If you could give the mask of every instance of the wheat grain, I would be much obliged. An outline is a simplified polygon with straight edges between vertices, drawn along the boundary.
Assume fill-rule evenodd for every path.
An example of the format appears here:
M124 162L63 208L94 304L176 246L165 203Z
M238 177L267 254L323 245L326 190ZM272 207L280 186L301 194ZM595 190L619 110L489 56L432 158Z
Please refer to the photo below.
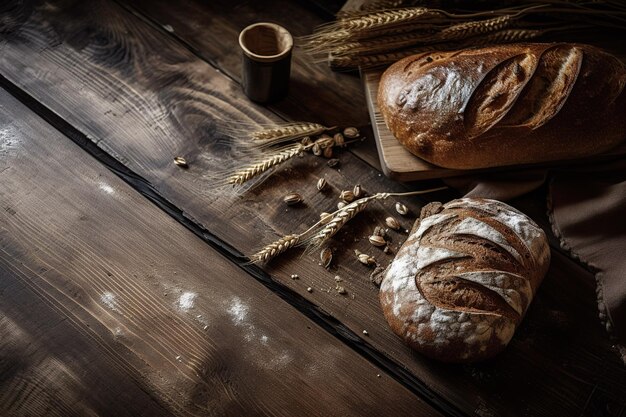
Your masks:
M548 32L566 33L572 27L566 21L581 23L581 16L587 16L584 26L623 27L626 20L625 8L614 10L616 2L598 1L598 9L581 4L558 0L546 0L538 4L520 5L493 10L463 11L432 9L424 7L406 7L397 9L372 11L362 10L343 14L336 22L322 26L312 35L304 39L306 48L318 62L329 60L332 67L339 69L361 67L368 68L386 65L411 54L432 50L449 50L497 43L512 42L536 38ZM544 22L526 17L539 13L551 26L547 29ZM521 28L511 29L514 24ZM380 7L389 7L382 3Z
M295 123L290 123L267 128L253 132L249 135L251 139L258 144L269 145L278 143L282 141L303 138L301 137L317 135L331 128L329 128L318 123L304 122L297 122Z
M296 143L271 154L260 161L244 168L238 170L227 179L227 184L237 185L241 185L256 177L270 169L292 158L307 149L303 144Z
M358 9L354 10L343 10L337 13L337 19L343 19L352 18L362 16L369 13L383 10L388 9L394 9L403 6L406 1L404 0L381 0L361 5Z
M498 31L504 29L512 22L513 18L511 15L504 15L490 19L475 21L471 21L462 23L445 28L435 35L430 39L426 39L427 42L434 41L432 42L449 41L467 38L475 35Z
M544 30L518 29L508 29L489 34L485 36L482 36L476 39L468 39L468 44L487 45L494 43L503 43L514 42L533 39L542 35L548 31Z
M337 22L338 26L343 29L355 32L376 29L384 26L388 27L392 25L402 25L422 19L440 16L440 12L436 10L423 7L413 7L400 9L379 11L366 14L366 15L341 20Z
M363 198L349 204L338 210L332 219L318 232L310 238L310 247L320 247L339 231L346 223L366 208L370 201L376 198L374 195L370 197Z
M356 216L359 212L363 211L372 200L384 200L391 196L412 196L446 189L448 187L439 187L439 188L416 191L404 193L378 193L371 196L362 198L337 210L332 213L324 215L321 219L306 230L299 234L293 234L287 235L261 249L261 250L250 256L251 263L266 262L293 247L308 243L310 248L314 247L318 248L326 242L333 236L350 220ZM332 216L330 220L327 219Z
M250 261L253 263L266 262L277 256L282 253L295 246L300 242L301 235L295 234L290 234L292 235L287 235L272 243L262 248L261 250L250 256Z

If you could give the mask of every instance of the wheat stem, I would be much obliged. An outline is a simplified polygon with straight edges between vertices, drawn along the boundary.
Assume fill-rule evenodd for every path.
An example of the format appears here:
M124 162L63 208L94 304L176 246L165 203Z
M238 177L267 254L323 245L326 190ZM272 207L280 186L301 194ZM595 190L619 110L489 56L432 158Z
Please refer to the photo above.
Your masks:
M401 193L377 193L371 196L362 198L351 203L331 214L334 217L327 223L321 229L308 239L309 246L314 248L321 247L345 225L349 221L366 208L369 203L374 200L384 200L392 196L413 196L447 189L447 187L440 187L438 188Z
M374 195L370 197L366 197L355 201L347 205L343 208L335 215L332 218L323 228L310 238L310 246L315 247L320 247L333 236L350 220L356 216L360 212L365 209L369 202L376 198Z
M318 247L322 245L326 242L342 228L348 221L356 216L359 212L363 211L372 200L383 200L392 196L411 196L443 190L449 187L439 187L437 188L401 193L377 193L371 196L365 197L355 201L331 213L332 219L326 223L325 220L320 220L303 232L299 234L289 234L267 245L254 254L250 256L250 263L256 263L267 262L277 256L285 252L289 249L295 247L308 243L310 247Z
M545 22L552 24L551 32L565 33L572 24L583 24L588 27L605 27L624 29L626 20L626 8L618 2L609 0L579 3L557 0L545 0L531 5L525 4L488 11L463 11L432 9L424 7L407 7L396 9L344 13L336 22L322 26L312 35L304 38L306 48L318 61L329 60L331 65L336 68L371 67L386 65L411 54L432 50L447 50L536 38L545 34ZM507 31L514 23L519 30ZM526 18L532 15L540 16L541 20Z

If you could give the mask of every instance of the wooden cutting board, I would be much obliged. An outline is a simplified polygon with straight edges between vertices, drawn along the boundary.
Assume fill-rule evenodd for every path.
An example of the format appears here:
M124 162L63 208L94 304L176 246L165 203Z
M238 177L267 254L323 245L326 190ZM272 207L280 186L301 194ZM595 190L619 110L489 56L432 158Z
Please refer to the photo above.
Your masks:
M626 155L626 142L619 146L603 154L583 159L557 161L532 165L522 165L470 170L456 170L435 166L413 155L402 146L388 129L378 108L376 97L379 83L383 70L363 70L361 74L364 84L368 108L375 139L383 172L392 179L400 181L410 181L450 177L485 172L517 170L521 168L559 166L584 163L606 159L611 159L621 155Z

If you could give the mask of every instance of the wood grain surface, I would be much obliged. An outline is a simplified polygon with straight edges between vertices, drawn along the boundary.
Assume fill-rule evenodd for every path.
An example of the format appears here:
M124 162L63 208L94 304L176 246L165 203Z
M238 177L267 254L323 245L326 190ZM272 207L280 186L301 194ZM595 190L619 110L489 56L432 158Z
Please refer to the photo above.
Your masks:
M348 153L340 154L340 170L328 169L324 160L308 156L293 162L262 186L237 198L216 188L210 174L232 163L235 156L225 143L228 139L221 128L224 120L262 123L276 118L272 112L245 101L238 85L231 79L170 35L111 2L93 1L88 5L64 0L53 7L8 8L3 17L5 35L0 46L0 73L138 174L150 181L159 193L184 210L187 216L246 254L286 233L301 230L316 220L319 213L335 206L338 192L360 182L367 192L406 190ZM595 394L622 405L620 394L626 387L626 373L610 349L610 343L597 321L592 280L566 259L555 256L552 269L511 346L495 360L474 366L449 366L431 362L410 351L389 331L378 306L377 289L368 280L369 271L355 261L352 252L355 248L374 254L383 265L392 258L369 246L366 237L393 210L391 201L367 211L334 240L335 260L330 272L320 267L315 254L280 258L266 268L277 282L299 293L358 334L367 329L368 335L356 340L375 349L409 372L409 377L467 414L513 416L522 414L538 416L581 415ZM282 196L295 189L304 195L305 204L298 208L285 208L281 203ZM412 209L411 217L403 218L396 214L405 228L409 228L422 203L418 198L405 201ZM314 186L319 177L327 177L332 193L319 194ZM184 172L170 162L176 155L185 155L191 166ZM334 275L340 275L349 294L344 297L335 291ZM214 36L211 24L198 29L195 37ZM403 241L403 234L392 235L394 249ZM431 198L450 198L441 193ZM298 274L301 279L291 280L291 274ZM179 8L171 8L172 17Z
M315 28L333 17L327 9L337 7L337 2L325 0L314 5L304 1L275 0L270 2L252 2L244 0L184 1L177 4L175 13L172 13L172 3L165 0L133 0L122 3L132 10L138 12L182 41L199 56L211 63L237 82L241 82L241 53L237 41L239 32L249 24L264 21L275 22L286 28L297 39L293 53L290 92L285 99L268 107L272 111L289 120L302 120L322 123L328 126L355 126L363 128L369 140L351 152L379 170L380 166L372 133L368 126L369 118L367 109L364 105L364 94L361 81L356 73L335 73L324 63L317 63L301 49L299 37L310 34Z
M439 415L409 391L290 307L129 187L0 88L0 208L0 335L0 416L53 415L312 415L379 415L388 412L399 415Z

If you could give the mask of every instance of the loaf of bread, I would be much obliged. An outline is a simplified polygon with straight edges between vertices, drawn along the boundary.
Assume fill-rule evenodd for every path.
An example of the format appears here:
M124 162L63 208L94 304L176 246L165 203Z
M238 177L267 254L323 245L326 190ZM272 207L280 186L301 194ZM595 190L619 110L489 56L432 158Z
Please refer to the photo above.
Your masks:
M386 271L380 289L380 300L384 314L392 330L416 350L430 357L447 362L472 362L493 356L506 346L524 315L549 266L550 252L545 233L528 217L504 203L493 200L464 198L444 204L432 203L424 207L422 214L407 239Z
M417 156L439 166L457 169L468 169L573 159L600 153L620 143L626 136L626 68L617 58L592 46L577 44L512 44L452 52L425 53L405 58L390 66L382 75L378 92L378 106L389 129L405 148Z

